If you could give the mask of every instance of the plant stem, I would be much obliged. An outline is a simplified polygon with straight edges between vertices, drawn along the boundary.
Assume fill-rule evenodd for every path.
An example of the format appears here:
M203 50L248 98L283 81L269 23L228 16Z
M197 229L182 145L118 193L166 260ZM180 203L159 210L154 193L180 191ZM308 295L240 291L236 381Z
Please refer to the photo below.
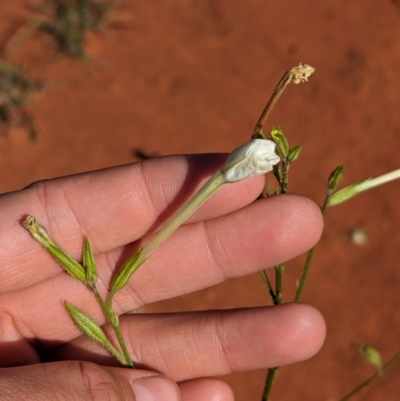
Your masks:
M258 138L259 133L269 114L285 89L288 84L293 81L294 83L307 82L308 77L314 72L314 68L309 66L305 64L300 64L300 65L291 69L284 74L276 86L273 92L259 118L253 131L251 138L254 139Z
M263 393L261 401L268 401L269 399L269 395L271 391L273 383L276 377L279 367L268 368L268 373L266 377Z
M282 300L282 281L285 264L280 264L275 267L275 291L276 295L275 300L275 305L277 305L281 304Z
M267 274L265 270L262 270L259 272L264 283L270 295L270 296L273 303L274 305L276 300L276 295L273 289Z
M400 362L400 351L398 351L382 368L382 369L369 378L363 382L349 393L339 400L340 401L347 401L349 400L358 394L380 378L391 368L397 363Z
M302 274L295 296L295 302L299 302L303 292L308 276L310 268L314 255L316 247L317 246L312 247L308 252L306 261L303 270Z
M316 247L317 246L313 246L308 252L305 264L303 270L301 278L296 292L294 301L299 303L307 280L311 265L315 253ZM329 190L328 191L323 204L320 209L321 209L321 213L324 215L326 210L329 199L333 191Z
M113 329L125 358L125 364L127 367L134 368L134 365L132 361L128 351L119 326L119 320L112 309L112 306L106 303L101 296L98 291L95 285L88 286L93 293L97 301L102 309L104 314L110 323Z

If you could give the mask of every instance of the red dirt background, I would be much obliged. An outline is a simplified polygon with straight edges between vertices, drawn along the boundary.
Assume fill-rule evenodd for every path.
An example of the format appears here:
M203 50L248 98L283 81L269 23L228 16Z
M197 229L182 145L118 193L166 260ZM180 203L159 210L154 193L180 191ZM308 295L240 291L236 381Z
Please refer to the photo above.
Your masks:
M279 124L290 139L292 145L301 144L304 148L301 158L292 169L290 190L305 194L320 203L323 199L327 176L333 168L342 163L346 166L345 184L384 173L399 167L400 101L400 2L396 0L357 1L311 0L267 2L261 0L147 1L125 0L120 16L130 17L125 29L108 29L101 35L91 35L88 44L89 62L75 61L56 54L50 40L35 34L18 55L18 61L34 77L49 82L51 87L28 106L39 131L39 142L31 143L22 129L14 129L0 140L0 191L5 192L19 189L33 181L133 162L137 149L151 155L229 151L248 139L257 118L274 86L285 71L301 61L314 66L316 71L309 83L288 88L269 119L269 125ZM366 344L379 348L385 361L400 348L399 183L391 183L328 211L325 230L303 300L319 308L325 316L328 328L327 339L322 351L309 361L281 369L271 400L337 400L375 371L359 355L359 347ZM172 311L238 307L269 304L269 299L257 274L183 297L147 307L145 311ZM0 40L4 41L33 15L24 1L2 0L0 10ZM266 371L231 374L223 378L233 387L237 401L259 400ZM366 401L378 400L393 401L400 399L400 366L397 366L361 398ZM285 300L290 301L304 261L303 256L294 261L285 272ZM356 246L348 234L357 227L365 232L368 239L364 246Z

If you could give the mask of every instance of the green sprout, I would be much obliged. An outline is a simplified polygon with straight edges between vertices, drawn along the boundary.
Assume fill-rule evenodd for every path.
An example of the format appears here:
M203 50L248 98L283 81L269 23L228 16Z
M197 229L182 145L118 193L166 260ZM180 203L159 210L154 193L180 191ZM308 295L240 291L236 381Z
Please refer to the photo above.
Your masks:
M41 19L37 29L48 34L54 39L57 49L68 56L76 58L85 58L86 54L85 50L87 37L87 32L95 30L99 30L105 26L112 24L114 22L108 16L113 6L112 4L89 0L48 0L48 7L46 8L49 12L49 16Z

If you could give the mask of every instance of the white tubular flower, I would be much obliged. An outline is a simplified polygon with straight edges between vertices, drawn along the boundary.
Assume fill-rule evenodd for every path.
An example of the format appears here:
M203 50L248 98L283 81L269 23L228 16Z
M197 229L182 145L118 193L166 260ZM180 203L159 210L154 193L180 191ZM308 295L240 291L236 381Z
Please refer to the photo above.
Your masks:
M275 143L269 140L263 139L254 139L233 151L229 156L225 164L219 169L227 182L235 182L254 176L266 173L272 170L274 165L276 165L280 160L279 156L275 153Z
M233 151L229 156L226 162L204 185L176 214L155 236L148 244L143 247L141 257L144 259L170 235L196 210L223 184L236 182L250 177L266 173L272 170L273 165L277 164L280 160L279 156L275 154L275 143L269 140L263 139L254 139Z

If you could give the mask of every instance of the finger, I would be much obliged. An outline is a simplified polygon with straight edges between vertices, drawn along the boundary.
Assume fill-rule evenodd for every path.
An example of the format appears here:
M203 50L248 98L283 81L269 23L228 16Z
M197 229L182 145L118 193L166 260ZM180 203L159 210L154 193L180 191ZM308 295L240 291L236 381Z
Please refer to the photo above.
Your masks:
M23 229L21 222L28 215L34 215L41 224L45 226L58 243L75 258L79 259L81 254L83 235L88 235L96 253L104 252L138 239L149 232L153 232L184 203L225 160L226 155L216 154L177 156L164 157L119 167L41 182L21 191L4 195L0 199L0 224L2 228L0 236L1 257L0 272L0 291L16 290L39 282L60 272L57 265L49 263L50 258L32 238ZM189 221L212 218L239 209L254 200L260 193L263 183L263 177L256 177L236 184L223 186Z
M2 401L9 401L29 399L31 401L53 400L64 401L84 401L88 400L101 401L106 399L112 401L146 401L150 400L157 401L181 401L179 389L175 382L153 372L120 368L101 367L92 363L75 361L69 362L42 364L13 368L3 369L0 379L0 392Z
M234 401L234 395L232 389L224 382L219 380L208 378L203 379L197 379L179 383L179 387L181 392L182 401L202 401L206 400L211 401Z
M183 294L216 284L228 278L246 275L287 260L310 248L319 238L322 227L321 215L317 206L306 198L288 195L256 202L232 214L214 219L204 225L200 223L191 224L181 229L157 251L150 258L135 274L128 286L115 297L114 308L119 313L125 312L147 303ZM0 297L0 302L13 318L13 321L20 322L19 334L26 338L44 338L50 340L68 341L80 334L78 329L73 325L61 304L62 300L67 300L85 311L100 324L104 323L104 316L96 303L92 294L79 282L64 274L15 293L7 293ZM106 295L109 279L120 255L119 253L99 259L99 276L105 284L99 283L99 289ZM46 312L38 316L35 310L42 310Z
M319 350L324 340L326 330L323 318L315 308L301 304L285 304L280 306L224 311L200 312L160 315L135 315L127 316L122 319L122 329L128 344L130 353L138 364L160 372L177 381L187 380L200 377L222 375L234 372L279 366L296 362L309 358ZM84 358L102 364L113 364L113 359L99 346L83 336L70 343L60 347L56 355L62 359Z

